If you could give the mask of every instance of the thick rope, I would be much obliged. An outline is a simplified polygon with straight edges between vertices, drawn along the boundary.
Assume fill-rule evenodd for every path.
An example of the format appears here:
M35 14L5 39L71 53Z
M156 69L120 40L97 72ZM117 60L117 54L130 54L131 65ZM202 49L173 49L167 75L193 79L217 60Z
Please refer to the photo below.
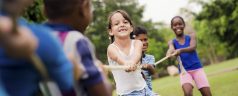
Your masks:
M129 68L129 66L121 65L104 65L104 68L110 70L125 70ZM154 63L155 66L159 64L167 59L172 56L171 54L171 56L167 56ZM142 65L140 65L136 67L138 68L136 69L141 69L142 67Z

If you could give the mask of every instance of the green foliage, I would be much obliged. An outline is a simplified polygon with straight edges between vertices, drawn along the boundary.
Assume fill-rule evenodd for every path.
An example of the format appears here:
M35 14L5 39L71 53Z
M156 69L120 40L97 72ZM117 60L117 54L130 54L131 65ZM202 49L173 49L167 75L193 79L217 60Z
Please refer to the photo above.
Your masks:
M27 19L32 22L38 22L38 23L43 21L47 18L45 18L42 11L43 7L43 1L41 0L34 0L33 6L32 4L31 6L27 8L27 10L24 14L23 16Z
M237 22L238 16L238 1L236 0L214 0L204 5L203 4L203 9L201 13L200 13L196 16L196 20L200 22L196 24L197 27L198 25L201 30L201 34L204 34L207 39L213 44L211 47L221 48L222 49L218 49L218 52L222 50L227 50L228 52L228 54L218 53L219 54L228 55L228 58L232 58L238 56L238 51L236 50L238 47L237 39L238 37L238 26L237 28L238 20ZM205 42L207 40L205 40L201 42Z

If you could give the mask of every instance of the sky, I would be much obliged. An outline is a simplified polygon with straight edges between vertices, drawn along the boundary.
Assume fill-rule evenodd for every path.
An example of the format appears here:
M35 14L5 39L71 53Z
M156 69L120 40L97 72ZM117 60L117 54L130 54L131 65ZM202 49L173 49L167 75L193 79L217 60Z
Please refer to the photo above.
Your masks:
M181 8L185 7L190 9L194 12L199 12L201 10L201 6L200 6L196 4L189 4L188 0L138 0L139 4L141 5L145 5L145 9L143 15L143 20L147 20L151 19L154 22L164 22L168 24L173 16L179 15L180 9Z

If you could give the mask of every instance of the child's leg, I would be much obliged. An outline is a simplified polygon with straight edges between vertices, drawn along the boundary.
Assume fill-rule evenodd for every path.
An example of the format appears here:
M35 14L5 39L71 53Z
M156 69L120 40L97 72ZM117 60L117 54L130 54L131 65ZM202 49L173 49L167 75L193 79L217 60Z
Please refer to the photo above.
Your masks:
M202 95L203 96L211 96L211 93L208 80L207 79L206 75L203 69L201 68L197 70L196 70L193 75L194 80L198 88Z
M210 89L210 87L204 87L199 89L202 95L203 96L212 96Z
M180 74L180 82L182 86L184 94L184 96L192 96L193 92L192 93L193 87L193 82L192 84L193 80L191 75L188 71L186 74Z
M183 87L184 96L193 96L193 88L192 84L188 83L184 83L186 84L183 84L182 89Z

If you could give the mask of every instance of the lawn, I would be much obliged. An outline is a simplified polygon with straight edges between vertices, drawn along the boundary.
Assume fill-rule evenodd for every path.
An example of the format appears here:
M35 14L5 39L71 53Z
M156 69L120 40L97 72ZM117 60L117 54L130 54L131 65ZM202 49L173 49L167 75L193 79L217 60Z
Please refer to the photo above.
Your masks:
M238 71L237 69L232 71L226 70L229 69L233 69L238 67L238 59L232 59L234 60L229 60L218 64L214 64L209 66L204 67L206 74L207 72L209 83L210 81L211 89L213 96L238 96ZM153 90L156 92L160 93L161 96L183 96L182 90L179 81L179 77L177 76L175 77L166 77L154 80L153 81ZM198 92L196 88L194 88L194 96L201 96L199 90Z

